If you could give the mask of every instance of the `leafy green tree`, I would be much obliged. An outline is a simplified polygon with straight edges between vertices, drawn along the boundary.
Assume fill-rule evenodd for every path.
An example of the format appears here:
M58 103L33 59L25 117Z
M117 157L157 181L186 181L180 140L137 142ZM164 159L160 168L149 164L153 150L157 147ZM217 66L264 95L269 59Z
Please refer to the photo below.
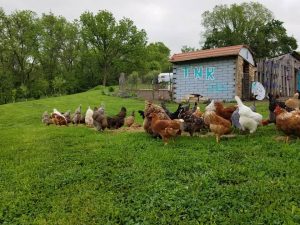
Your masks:
M185 45L183 47L182 45L181 52L184 53L198 51L198 49L196 49L196 48Z
M162 71L162 67L160 63L161 62L155 61L149 61L147 67L148 71L155 71L153 70L158 71Z
M78 54L79 61L76 65L76 77L79 84L78 91L81 91L89 89L98 85L99 85L99 75L101 71L98 61L96 52L91 49L89 45L85 42L81 41L79 45L79 56Z
M120 57L116 57L114 61L118 74L121 72L124 72L128 74L134 71L139 72L143 70L145 58L146 51L145 46L146 48L146 32L143 30L138 30L137 28L131 20L127 18L123 18L123 19L119 21L118 28L118 38L121 43L118 51Z
M151 70L159 70L162 72L169 72L171 67L171 63L169 61L170 53L170 49L161 42L154 42L156 43L151 43L146 47L147 55L146 59L147 61L147 67L148 71Z
M134 87L137 89L139 78L139 73L137 71L133 71L128 77L128 81L131 85L132 90L133 88Z
M57 76L61 76L67 81L65 89L72 93L76 89L75 86L78 85L76 81L76 65L79 60L79 46L80 38L78 32L78 28L75 23L69 23L64 17L60 16L58 17L51 13L47 14L43 14L39 22L40 29L38 58L45 78L49 81L55 79L53 78Z
M288 36L282 22L274 19L271 11L263 6L262 4L254 2L249 3L233 4L229 6L225 5L219 5L215 6L212 12L207 11L202 14L202 24L205 29L204 35L205 41L203 48L206 49L216 47L221 47L240 44L244 44L249 45L254 52L257 58L260 58L274 56L278 54L286 53L297 48L297 44L295 38Z
M81 42L79 30L77 23L72 23L66 22L64 25L64 30L63 43L61 47L60 61L61 67L61 73L66 81L67 82L66 87L68 93L75 93L79 88L80 84L78 80L77 66L75 65L79 64L80 60L80 44Z
M21 84L21 86L19 88L22 98L25 98L27 102L28 94L29 96L29 91L28 87L24 84Z
M7 103L14 99L13 98L12 91L14 86L13 85L12 75L7 72L1 71L0 74L0 104Z
M32 97L36 98L40 98L42 96L46 96L48 92L49 87L49 83L46 79L42 78L37 78L39 79L35 79L32 84L32 88L31 93L32 93Z
M7 63L6 65L8 70L15 76L13 80L16 86L24 85L28 87L30 84L30 82L35 78L31 76L34 72L36 65L36 59L35 54L38 48L37 41L37 21L36 14L31 11L26 10L24 11L17 11L8 16L4 17L2 22L4 27L3 28L2 36L3 38L2 43L5 47L4 51L5 51Z
M65 93L65 86L66 80L65 80L61 77L59 76L57 76L53 79L52 84L54 91L54 93L58 94L62 95L61 94Z
M113 79L117 80L117 75L120 70L128 68L129 64L134 66L139 56L138 51L142 52L143 48L146 43L146 33L142 30L140 31L134 26L132 21L126 18L118 22L115 19L111 13L107 11L100 11L95 15L89 12L83 13L80 17L82 37L85 42L87 43L91 51L94 51L97 56L97 61L98 65L101 69L101 79L104 86L106 85L110 75L115 74ZM123 66L127 64L127 67Z
M155 80L159 79L158 78L158 76L160 72L159 70L152 70L150 71L145 75L143 79L145 83L153 84L157 82Z
M0 7L0 104L31 97L38 98L45 95L68 93L83 91L98 85L101 79L103 85L117 83L120 72L129 74L135 84L138 79L143 79L143 75L158 73L162 71L169 71L170 67L169 58L170 50L161 42L147 44L147 36L145 31L138 29L130 19L126 18L117 21L109 11L100 11L95 15L89 12L83 13L78 21L68 22L63 16L56 16L50 12L39 17L34 12L27 10L14 12L10 14L5 14L4 10Z

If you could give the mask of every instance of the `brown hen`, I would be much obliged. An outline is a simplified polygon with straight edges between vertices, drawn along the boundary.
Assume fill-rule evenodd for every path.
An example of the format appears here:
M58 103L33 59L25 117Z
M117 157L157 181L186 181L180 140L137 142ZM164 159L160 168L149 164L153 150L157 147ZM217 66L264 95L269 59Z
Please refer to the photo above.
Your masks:
M151 127L151 121L150 114L152 113L156 113L156 115L160 118L158 119L166 120L170 120L169 116L166 113L163 108L157 105L152 103L153 102L145 101L145 108L144 113L145 119L144 117L143 127L146 132L152 135L153 135L153 133Z
M216 114L216 112L212 111L206 111L204 114L204 120L205 124L207 124L212 132L216 135L216 142L219 143L221 135L227 134L231 132L231 125L230 121L227 120Z
M288 142L291 135L296 135L294 136L300 137L300 111L298 110L290 112L288 112L278 106L277 105L274 111L276 116L276 125L277 129L282 131L283 132L287 135L286 140L286 142Z
M182 124L183 120L161 120L158 115L159 114L153 113L152 112L149 116L151 119L151 129L154 134L159 135L161 136L164 143L166 145L171 137L175 137L179 135L181 135L182 129Z

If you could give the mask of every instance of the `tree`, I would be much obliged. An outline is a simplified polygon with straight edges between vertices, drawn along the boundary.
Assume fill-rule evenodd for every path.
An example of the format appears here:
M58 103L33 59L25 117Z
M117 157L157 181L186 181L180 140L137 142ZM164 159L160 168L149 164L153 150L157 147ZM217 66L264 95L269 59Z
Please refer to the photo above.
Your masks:
M23 11L17 11L8 16L1 17L3 26L1 38L2 46L5 46L4 52L6 59L6 69L10 71L15 76L13 79L15 86L21 86L22 84L29 88L31 82L34 78L30 76L32 75L36 66L36 62L35 53L38 47L37 42L37 28L36 24L37 20L35 12L29 11L27 10Z
M59 76L63 77L66 81L67 87L66 87L72 94L72 90L76 84L75 79L75 65L79 59L78 60L79 48L79 40L78 29L75 23L74 24L70 23L63 17L57 17L51 13L49 14L43 14L39 22L40 31L39 34L39 44L38 59L42 69L45 78L49 81L54 79L54 77Z
M156 42L154 43L150 43L147 47L146 49L147 53L146 62L147 60L147 66L146 66L148 71L151 70L159 70L162 72L169 72L171 67L171 63L169 61L170 53L170 49L163 44L165 43L160 42Z
M61 94L65 92L65 85L66 81L61 77L60 76L56 76L53 80L52 83L53 89L54 87L54 91L57 95L57 93L61 95Z
M7 103L13 100L13 94L12 92L13 88L13 84L12 75L7 72L1 71L0 76L0 104Z
M142 51L146 44L146 33L142 30L138 30L131 20L125 18L118 22L115 19L111 13L107 11L99 11L95 16L89 12L84 13L80 16L81 30L83 39L87 44L90 50L94 51L97 56L98 65L101 69L101 74L102 84L105 86L111 74L115 74L114 80L116 80L118 72L123 69L129 69L128 65L135 66L137 61L141 59L139 53Z
M46 79L42 78L38 78L34 80L32 86L32 91L31 89L32 97L33 97L37 99L41 97L42 96L46 96L49 88L49 83Z
M21 86L19 88L20 93L22 97L26 99L26 102L29 94L29 90L28 87L24 84L21 84Z
M181 52L184 53L198 51L198 49L196 49L196 48L185 45L183 47L182 45Z
M131 89L133 89L134 86L136 90L137 89L139 78L139 73L137 71L133 71L128 77L128 81L131 85Z
M233 4L228 7L227 5L221 5L215 6L212 12L207 11L202 14L202 24L205 29L204 34L205 43L203 47L204 49L217 47L221 47L233 45L244 44L250 46L257 58L270 57L280 54L286 53L297 48L297 44L295 38L288 36L282 22L274 19L271 11L266 8L260 3L250 2L251 3Z

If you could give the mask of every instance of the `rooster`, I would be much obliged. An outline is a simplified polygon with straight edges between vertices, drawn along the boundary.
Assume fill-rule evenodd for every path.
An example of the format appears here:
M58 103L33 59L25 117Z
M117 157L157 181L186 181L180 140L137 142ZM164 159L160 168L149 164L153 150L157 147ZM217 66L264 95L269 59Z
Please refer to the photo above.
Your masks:
M288 112L278 106L277 105L274 111L276 116L276 125L277 129L282 131L287 135L286 140L286 144L289 140L290 135L294 135L298 137L300 137L300 111L298 110L290 112Z
M239 121L241 128L243 131L248 130L251 132L249 133L254 133L256 130L258 125L261 124L262 120L262 115L258 113L252 111L251 108L243 104L241 100L238 96L235 96L235 100L237 101L239 110L238 112L240 116Z
M180 120L161 120L158 115L159 114L153 113L152 112L149 116L150 119L151 117L151 129L154 134L159 135L161 136L164 143L166 145L171 137L175 137L179 135L181 135L182 130L182 126L183 120L179 119Z
M208 105L205 110L204 116L204 120L205 124L209 126L210 130L216 135L216 142L219 143L220 141L220 137L225 134L229 134L231 131L231 122L227 120L222 117L217 115L215 111L211 109L212 108Z

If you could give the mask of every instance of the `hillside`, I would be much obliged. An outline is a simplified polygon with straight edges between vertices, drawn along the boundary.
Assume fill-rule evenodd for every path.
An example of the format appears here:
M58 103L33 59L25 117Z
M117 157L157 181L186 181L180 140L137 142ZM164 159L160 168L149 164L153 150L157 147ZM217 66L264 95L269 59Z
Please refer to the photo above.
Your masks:
M144 102L139 100L125 99L101 95L100 89L72 95L4 105L0 106L0 216L0 224L161 224L300 224L300 164L299 139L287 144L275 138L280 135L273 125L258 128L257 132L251 135L238 135L233 138L223 138L220 144L216 144L214 137L195 137L183 136L166 146L159 140L154 139L143 132L107 131L100 133L83 125L64 127L46 126L41 123L41 116L44 111L51 111L54 107L62 111L74 110L82 103L84 112L89 105L93 107L104 103L108 115L116 114L122 106L126 106L128 111L144 109ZM258 103L258 111L267 116L267 103ZM138 122L143 122L137 114Z

